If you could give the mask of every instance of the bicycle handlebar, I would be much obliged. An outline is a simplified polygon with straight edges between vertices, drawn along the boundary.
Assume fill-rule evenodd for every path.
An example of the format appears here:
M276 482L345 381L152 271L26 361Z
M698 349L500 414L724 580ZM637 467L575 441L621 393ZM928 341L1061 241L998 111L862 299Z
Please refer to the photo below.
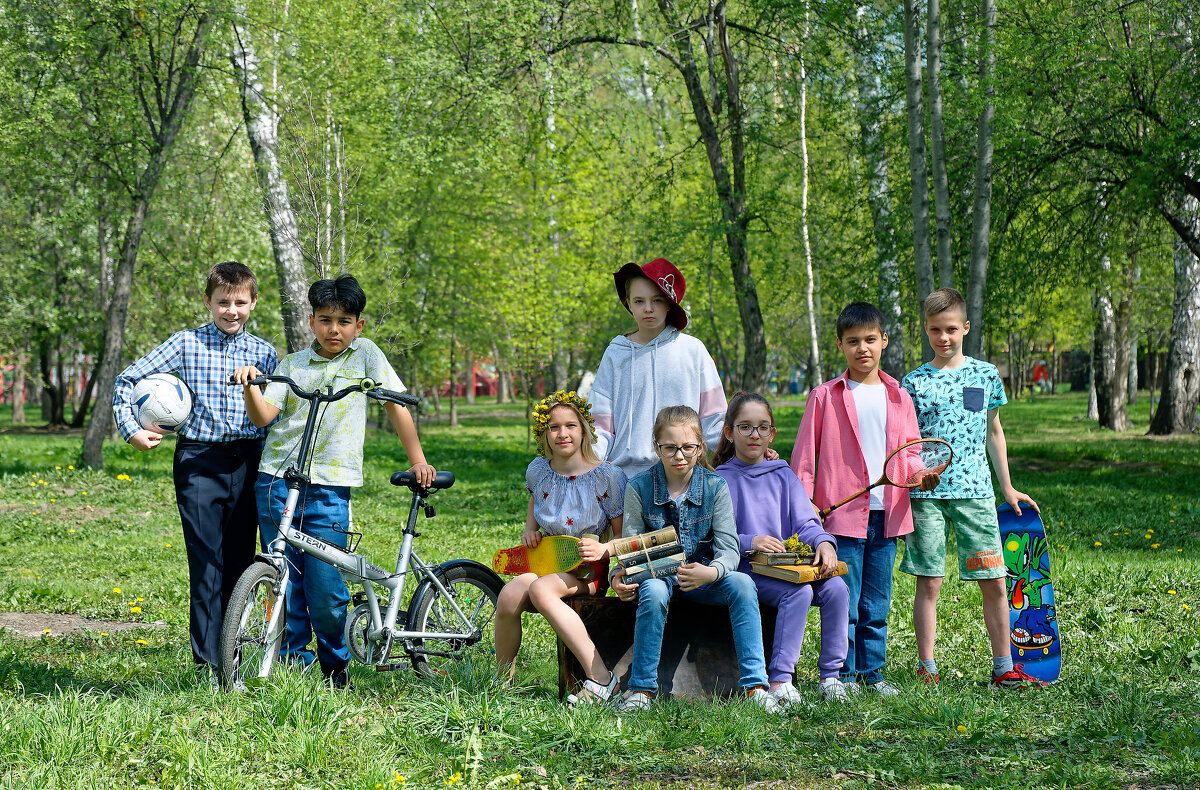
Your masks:
M306 400L331 402L339 400L353 393L360 392L372 399L409 406L416 406L420 404L419 398L384 388L371 378L362 378L358 384L352 385L336 392L306 391L290 378L285 376L268 375L258 377L247 382L247 386L264 386L272 382L285 383L297 397ZM232 386L237 386L238 382L231 380L227 383Z

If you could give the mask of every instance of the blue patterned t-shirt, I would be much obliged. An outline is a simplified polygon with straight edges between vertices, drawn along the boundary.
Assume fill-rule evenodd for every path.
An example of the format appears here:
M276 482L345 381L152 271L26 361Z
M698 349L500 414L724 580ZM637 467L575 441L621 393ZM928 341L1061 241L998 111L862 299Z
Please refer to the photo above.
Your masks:
M941 477L941 482L933 491L925 492L915 489L909 493L912 498L954 499L961 498L995 498L986 450L988 411L1004 405L1007 401L1002 381L994 365L968 357L963 365L953 369L939 370L926 363L905 376L901 383L912 397L922 438L942 438L950 444L954 454L953 461Z

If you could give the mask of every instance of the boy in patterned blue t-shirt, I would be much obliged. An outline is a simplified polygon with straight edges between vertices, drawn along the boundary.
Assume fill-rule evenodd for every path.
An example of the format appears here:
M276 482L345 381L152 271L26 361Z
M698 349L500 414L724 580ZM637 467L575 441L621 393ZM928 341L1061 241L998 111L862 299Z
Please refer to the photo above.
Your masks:
M954 450L954 460L933 491L911 491L914 531L908 538L900 570L917 577L913 616L920 663L916 673L923 682L938 682L934 651L936 632L936 604L945 574L946 546L951 526L955 531L961 579L978 581L983 598L984 618L992 649L993 663L991 684L993 688L1019 688L1045 685L1014 666L1009 645L1009 618L1004 565L991 477L986 458L990 455L1004 498L1019 515L1022 501L1037 510L1036 502L1012 486L1008 467L1006 441L997 410L1008 401L995 366L963 355L962 341L970 329L965 302L957 289L945 288L932 292L925 302L925 327L935 358L904 377L902 384L912 397L922 437L946 439Z

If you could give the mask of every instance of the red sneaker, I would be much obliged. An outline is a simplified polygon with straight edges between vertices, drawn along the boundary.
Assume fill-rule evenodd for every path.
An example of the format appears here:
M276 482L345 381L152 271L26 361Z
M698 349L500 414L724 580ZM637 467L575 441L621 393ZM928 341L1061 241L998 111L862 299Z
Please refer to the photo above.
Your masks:
M922 665L917 668L917 677L920 682L928 684L937 684L940 680L940 674L931 673Z
M994 689L1015 689L1038 688L1047 688L1048 684L1025 673L1023 669L1023 663L1014 664L1013 670L998 676L993 673L990 688Z

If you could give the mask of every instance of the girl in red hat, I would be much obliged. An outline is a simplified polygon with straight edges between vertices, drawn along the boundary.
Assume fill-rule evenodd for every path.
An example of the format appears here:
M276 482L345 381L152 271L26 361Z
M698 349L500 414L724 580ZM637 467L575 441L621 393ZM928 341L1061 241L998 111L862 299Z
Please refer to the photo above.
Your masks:
M629 478L655 464L650 438L655 416L666 406L685 405L694 409L700 417L705 441L712 447L719 441L726 408L726 397L713 359L700 339L682 333L689 319L682 305L686 283L678 268L662 257L641 266L630 262L613 274L618 296L635 321L635 330L613 339L604 353L590 394L597 433L596 453L622 469Z

